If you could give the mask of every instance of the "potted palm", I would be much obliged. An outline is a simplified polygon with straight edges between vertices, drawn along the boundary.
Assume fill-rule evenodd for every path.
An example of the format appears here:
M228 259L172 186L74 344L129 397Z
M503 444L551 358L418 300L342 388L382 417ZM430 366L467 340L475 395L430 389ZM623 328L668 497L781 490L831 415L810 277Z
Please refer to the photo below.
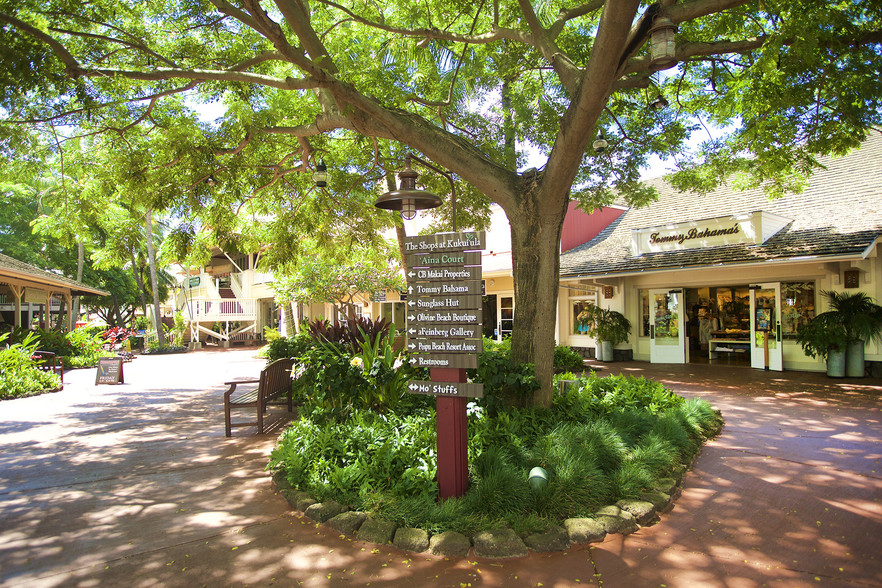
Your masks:
M865 373L865 342L872 340L882 343L882 307L875 303L872 298L862 292L847 293L843 292L827 291L821 293L827 297L830 303L831 310L822 314L835 313L844 326L847 340L846 351L846 377L863 377Z
M866 342L870 340L882 341L882 307L874 303L872 298L861 292L849 293L823 290L822 295L828 299L831 310L820 314L798 330L796 339L802 346L807 355L827 358L828 374L834 377L862 377L865 372L864 347ZM834 365L831 374L831 360Z
M810 357L823 359L826 363L826 372L829 377L845 377L845 354L847 343L847 335L839 317L824 313L797 328L796 341L801 345L805 354Z

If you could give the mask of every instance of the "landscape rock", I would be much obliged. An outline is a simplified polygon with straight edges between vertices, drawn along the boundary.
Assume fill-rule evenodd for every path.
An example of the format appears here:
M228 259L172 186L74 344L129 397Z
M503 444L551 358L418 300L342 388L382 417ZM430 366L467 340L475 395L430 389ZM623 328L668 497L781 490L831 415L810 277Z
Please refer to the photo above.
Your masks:
M523 540L527 547L537 552L543 552L562 551L568 549L570 545L569 535L566 528L559 526L555 526L545 532L530 535Z
M395 523L390 521L376 518L368 517L359 528L357 535L357 540L378 544L387 544L391 543L397 527Z
M306 508L317 502L307 493L294 489L280 489L280 494L284 497L291 507L298 511L305 512Z
M604 529L608 533L630 534L638 530L638 526L635 517L630 513L614 505L610 505L602 508L597 511L594 518Z
M574 544L580 544L594 542L601 542L605 539L606 531L602 525L596 520L589 518L572 518L564 521L564 528L566 529L570 542Z
M672 494L675 488L677 488L678 484L677 480L673 478L661 478L656 481L655 488L656 489L663 493L670 495Z
M616 506L629 513L635 517L637 523L642 526L647 526L658 518L656 507L650 502L643 500L624 499L617 502Z
M294 490L293 486L290 483L287 479L286 474L284 470L276 470L272 475L272 480L276 487L280 492L284 490Z
M322 503L315 503L308 506L304 512L306 516L320 523L323 523L331 519L348 510L345 506L333 500L330 500Z
M431 554L440 556L453 557L466 557L469 553L471 546L469 538L461 534L454 531L447 531L440 534L431 536L429 549Z
M481 532L474 536L475 555L479 557L502 559L500 558L511 558L524 557L528 555L528 551L526 546L518 534L511 529L500 529Z
M657 490L653 490L642 493L641 499L652 503L655 508L660 512L664 511L667 508L671 501L670 495Z
M345 535L351 535L355 534L367 518L366 513L355 511L348 511L340 514L328 520L325 524L329 527L334 529Z
M396 530L393 541L393 545L397 548L417 553L425 552L429 547L429 535L425 530L414 528L405 528L403 527Z

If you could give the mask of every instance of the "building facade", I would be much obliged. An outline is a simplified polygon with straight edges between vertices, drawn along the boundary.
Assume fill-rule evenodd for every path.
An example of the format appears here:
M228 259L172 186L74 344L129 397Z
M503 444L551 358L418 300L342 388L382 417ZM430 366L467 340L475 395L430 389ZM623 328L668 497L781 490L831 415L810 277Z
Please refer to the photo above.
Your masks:
M878 301L882 300L882 260L879 255L882 218L882 134L875 133L858 150L838 159L824 158L803 192L771 200L760 190L738 190L727 184L707 194L679 193L660 178L651 182L660 194L658 201L644 208L629 209L593 239L562 254L558 340L576 347L591 347L595 343L579 330L575 319L586 300L623 313L632 323L631 341L618 345L618 356L660 363L738 363L764 369L823 370L821 361L807 357L795 340L797 327L827 309L823 291L864 292ZM866 360L882 362L882 350L875 343L867 343Z

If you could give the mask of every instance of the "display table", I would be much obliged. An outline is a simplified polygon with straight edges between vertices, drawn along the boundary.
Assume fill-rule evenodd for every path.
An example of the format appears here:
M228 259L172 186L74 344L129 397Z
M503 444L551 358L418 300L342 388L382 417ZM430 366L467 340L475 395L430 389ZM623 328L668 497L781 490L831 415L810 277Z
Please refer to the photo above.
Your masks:
M717 359L719 352L747 352L749 349L749 340L742 338L711 338L708 345L709 355L709 359Z

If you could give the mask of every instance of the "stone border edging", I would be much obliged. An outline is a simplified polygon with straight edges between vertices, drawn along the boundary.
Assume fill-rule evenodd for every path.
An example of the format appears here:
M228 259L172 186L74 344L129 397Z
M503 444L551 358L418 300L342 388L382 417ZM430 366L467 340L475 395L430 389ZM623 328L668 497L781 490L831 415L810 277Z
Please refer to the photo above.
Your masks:
M680 491L680 484L687 468L676 471L680 479L661 478L655 488L644 492L639 499L625 499L599 509L589 518L573 518L565 520L562 526L555 526L544 532L523 537L510 529L480 531L470 538L453 530L433 535L422 529L399 527L391 521L373 517L331 500L320 503L307 493L296 489L286 480L282 471L273 472L272 479L278 491L288 502L291 507L313 520L360 541L384 545L389 544L402 550L439 556L465 558L473 549L475 557L494 559L526 557L531 552L565 551L574 545L602 542L608 534L629 534L658 522L660 514L668 511Z

